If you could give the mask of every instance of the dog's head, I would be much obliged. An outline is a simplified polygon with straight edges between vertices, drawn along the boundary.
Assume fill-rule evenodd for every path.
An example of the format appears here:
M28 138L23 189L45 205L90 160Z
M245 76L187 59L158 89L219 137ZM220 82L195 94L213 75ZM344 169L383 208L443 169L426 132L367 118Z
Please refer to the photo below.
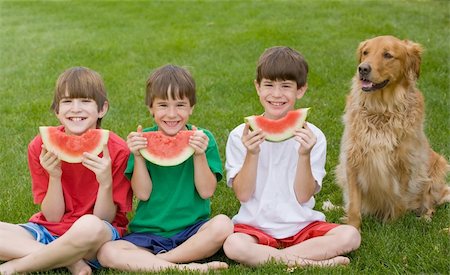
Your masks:
M357 50L357 55L359 60L359 64L357 70L357 75L362 91L366 92L370 92L406 84L416 80L419 76L421 59L422 48L419 44L406 40L401 40L392 36L380 36L361 42Z

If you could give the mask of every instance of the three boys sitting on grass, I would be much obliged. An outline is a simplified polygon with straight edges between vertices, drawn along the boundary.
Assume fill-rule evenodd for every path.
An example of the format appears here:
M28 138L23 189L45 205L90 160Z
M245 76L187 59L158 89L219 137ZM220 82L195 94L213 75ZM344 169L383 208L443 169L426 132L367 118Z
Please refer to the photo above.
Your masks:
M130 133L126 143L121 140L117 142L123 152L121 156L112 153L109 142L101 157L86 154L86 160L76 167L91 174L88 179L84 174L72 174L71 182L79 177L97 195L89 199L89 207L68 205L67 195L77 198L83 191L65 188L66 170L72 169L73 164L61 163L57 156L40 148L42 141L33 141L30 165L35 202L41 204L42 219L57 224L64 223L63 215L71 215L66 231L50 231L50 245L40 240L40 231L45 231L46 223L39 227L38 232L23 225L0 224L0 260L7 261L0 266L0 274L46 270L59 267L68 267L73 274L90 274L93 268L103 266L126 271L158 271L170 268L201 271L228 268L225 262L194 263L214 255L222 246L226 256L235 261L250 266L258 266L272 260L291 266L317 265L328 266L348 264L349 258L342 256L358 248L361 240L358 230L352 226L327 223L323 214L313 209L315 204L314 195L320 191L325 174L326 140L321 130L309 122L295 132L294 137L282 142L274 143L266 141L264 131L249 129L248 124L241 124L230 133L226 147L226 162L227 182L242 205L232 220L221 214L211 218L210 200L222 175L222 164L213 135L205 129L195 132L189 143L195 151L194 155L178 166L162 167L146 161L138 151L147 145L142 132L160 130L171 137L180 131L198 129L187 122L196 104L194 80L187 70L174 65L166 65L154 71L148 80L146 102L156 126ZM258 62L255 87L266 118L279 119L284 117L306 93L308 66L302 55L289 47L272 47L263 53ZM98 87L102 82L73 78L74 83L80 82L75 91L64 83L62 96L58 99L59 109L54 110L67 134L80 135L90 128L100 127L96 122L105 115L108 104L97 100ZM135 215L129 225L129 234L123 236L124 231L116 229L115 222L123 228L128 222L125 215L131 208L130 186L139 201ZM67 105L67 113L62 114L62 107Z

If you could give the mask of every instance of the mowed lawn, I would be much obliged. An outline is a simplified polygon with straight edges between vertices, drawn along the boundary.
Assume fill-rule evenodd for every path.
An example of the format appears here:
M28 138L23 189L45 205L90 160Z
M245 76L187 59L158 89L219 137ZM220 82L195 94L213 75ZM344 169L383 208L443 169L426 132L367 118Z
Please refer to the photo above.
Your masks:
M103 127L112 130L124 138L140 124L148 127L153 123L144 104L145 79L154 68L170 63L188 67L197 81L198 99L191 122L212 131L218 141L223 162L226 140L229 132L247 116L262 112L253 84L257 59L266 48L277 45L291 46L303 53L310 65L309 90L297 107L312 107L309 121L322 129L328 140L327 173L322 190L316 197L316 208L320 210L324 201L329 200L336 205L342 205L342 193L335 183L333 170L336 166L343 127L341 120L351 79L356 70L355 50L360 42L373 36L389 34L422 44L425 49L418 85L425 95L426 107L425 130L433 149L449 158L450 114L449 104L450 4L446 1L329 1L323 0L279 1L241 1L0 1L0 222L23 223L40 208L32 203L30 178L27 166L27 145L38 132L38 126L58 124L50 109L55 80L61 72L72 66L84 66L94 69L103 76L108 90L111 108L103 122ZM220 252L211 259L227 261L231 267L222 274L419 274L449 274L449 234L442 229L450 227L449 204L438 209L432 222L421 221L411 213L394 222L384 224L370 217L364 218L362 229L362 246L350 255L350 266L335 268L311 268L287 270L285 266L271 263L258 268L247 268L230 261ZM231 217L238 211L239 203L222 179L212 201L213 214L223 213ZM329 221L339 223L343 210L334 210L325 213ZM108 274L121 272L111 270L102 270Z

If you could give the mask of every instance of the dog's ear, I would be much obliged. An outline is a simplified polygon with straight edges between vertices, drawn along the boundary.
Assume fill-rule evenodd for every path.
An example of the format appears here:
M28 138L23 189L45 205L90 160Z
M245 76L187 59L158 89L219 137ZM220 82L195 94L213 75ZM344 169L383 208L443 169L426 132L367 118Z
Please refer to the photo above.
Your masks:
M361 63L362 54L362 50L366 44L367 44L368 40L367 40L360 42L360 43L358 47L356 52L356 56L359 64L360 63Z
M406 44L407 55L406 66L408 70L408 74L413 80L417 80L419 78L420 74L421 57L423 50L422 46L419 44L408 40L404 40L405 46Z

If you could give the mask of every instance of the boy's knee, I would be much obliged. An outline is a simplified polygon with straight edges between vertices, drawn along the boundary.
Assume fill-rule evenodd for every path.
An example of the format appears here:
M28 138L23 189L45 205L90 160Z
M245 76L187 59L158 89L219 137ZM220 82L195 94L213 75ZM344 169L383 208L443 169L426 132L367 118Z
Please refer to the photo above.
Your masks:
M112 268L121 268L121 267L116 259L121 257L121 252L128 253L132 250L139 249L135 245L127 241L121 240L114 241L109 241L102 245L97 253L97 259L103 267Z
M350 225L342 225L344 230L345 234L343 234L342 239L345 243L345 246L348 247L349 251L357 250L356 249L360 247L361 241L361 236L359 230L354 227Z
M110 241L111 242L107 242L103 245L102 245L97 254L97 259L102 266L104 267L113 268L114 260L117 255L115 255L114 248L115 247L114 242Z
M218 240L219 239L225 240L229 235L233 233L234 226L232 222L228 216L221 214L219 214L212 219L211 222L210 226L212 231Z
M95 215L84 215L77 220L72 226L70 230L72 237L71 239L74 241L74 245L79 246L90 248L90 247L99 245L103 242L107 240L106 237L111 235L109 229L106 224Z
M226 256L232 260L236 260L248 252L248 246L246 246L238 234L232 234L228 236L223 245L223 249Z

